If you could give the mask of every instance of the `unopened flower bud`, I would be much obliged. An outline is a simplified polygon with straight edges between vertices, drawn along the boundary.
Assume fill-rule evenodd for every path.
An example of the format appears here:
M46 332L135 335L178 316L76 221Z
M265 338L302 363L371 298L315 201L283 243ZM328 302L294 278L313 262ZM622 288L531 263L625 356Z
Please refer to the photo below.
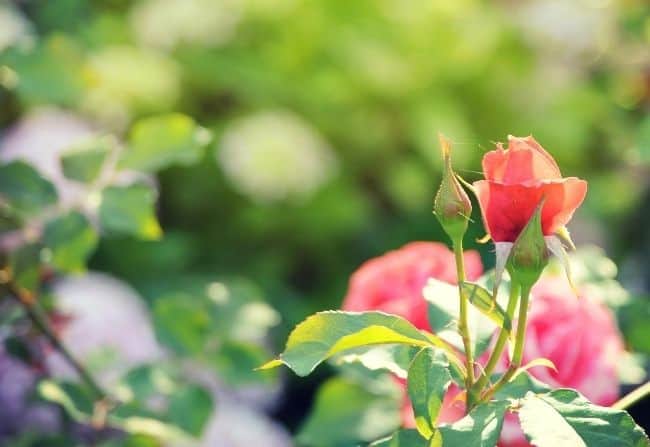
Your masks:
M472 208L470 200L468 196L461 186L451 166L450 143L441 133L439 136L444 161L443 176L440 187L435 197L433 211L445 231L454 242L462 239L467 229L469 218L471 214Z
M522 289L529 289L536 283L547 264L549 256L542 229L541 216L544 202L543 198L528 222L515 241L509 256L506 267L511 276L513 281L521 285Z

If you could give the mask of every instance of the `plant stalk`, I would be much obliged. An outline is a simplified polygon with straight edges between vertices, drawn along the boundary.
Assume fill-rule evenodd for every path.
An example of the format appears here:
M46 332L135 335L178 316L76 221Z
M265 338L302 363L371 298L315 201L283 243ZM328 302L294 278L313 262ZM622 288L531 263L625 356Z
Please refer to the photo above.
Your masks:
M26 296L14 282L10 280L7 284L10 294L20 305L29 319L48 341L66 360L72 367L78 375L86 384L96 396L97 401L111 402L109 396L100 386L86 369L63 344L51 328L45 316L32 296Z
M480 394L489 381L491 375L496 367L508 340L509 332L506 328L502 327L500 330L497 341L480 378L475 385L475 392ZM512 282L506 311L508 317L511 323L514 319L514 315L519 295L520 288L518 284ZM496 301L496 296L494 298Z
M528 306L530 295L530 287L522 288L515 344L512 359L509 367L496 383L484 393L481 400L487 400L512 378L520 367L522 362L525 339L527 320Z
M632 406L646 397L650 395L650 381L642 385L623 397L612 405L612 408L623 410L628 408Z
M467 374L466 377L466 388L467 392L468 408L472 407L474 398L471 389L474 382L474 363L468 320L468 300L462 289L462 284L466 279L463 252L462 237L452 243L455 256L459 295L460 311L458 329L462 339L465 353Z

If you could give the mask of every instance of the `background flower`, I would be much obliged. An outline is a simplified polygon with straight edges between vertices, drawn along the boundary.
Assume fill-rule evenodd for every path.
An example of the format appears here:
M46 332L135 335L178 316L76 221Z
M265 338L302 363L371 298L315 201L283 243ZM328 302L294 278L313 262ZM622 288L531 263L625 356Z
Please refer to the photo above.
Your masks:
M264 202L270 202L286 200L306 199L332 177L336 168L336 159L331 149L324 139L300 117L289 112L276 110L261 112L235 121L228 126L223 134L217 157L227 176L236 188L254 200Z
M412 242L400 248L365 262L351 277L348 291L343 302L342 309L350 311L379 310L402 316L421 329L428 329L427 306L421 292L430 277L454 284L457 282L456 270L453 252L442 243L430 242ZM475 280L482 274L483 268L478 252L468 251L464 255L468 280Z

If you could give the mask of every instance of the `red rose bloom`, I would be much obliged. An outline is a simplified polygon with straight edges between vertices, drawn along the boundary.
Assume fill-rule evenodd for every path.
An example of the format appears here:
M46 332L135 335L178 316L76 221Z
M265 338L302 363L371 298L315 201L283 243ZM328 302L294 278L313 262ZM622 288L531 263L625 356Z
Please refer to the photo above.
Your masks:
M481 209L485 226L494 242L514 242L519 234L531 217L541 199L545 198L542 214L542 227L544 235L551 235L568 222L585 197L587 189L586 181L573 177L563 178L553 157L531 136L524 138L508 136L508 149L504 149L501 143L497 144L497 149L486 153L482 162L485 179L473 183Z
M402 316L420 329L430 330L427 315L427 305L422 295L422 290L430 277L453 284L457 283L454 253L442 243L430 242L412 242L397 250L392 251L364 263L351 277L348 292L341 307L348 311L359 311L378 310ZM476 280L482 273L483 269L480 257L476 251L467 251L464 255L467 276L469 280Z

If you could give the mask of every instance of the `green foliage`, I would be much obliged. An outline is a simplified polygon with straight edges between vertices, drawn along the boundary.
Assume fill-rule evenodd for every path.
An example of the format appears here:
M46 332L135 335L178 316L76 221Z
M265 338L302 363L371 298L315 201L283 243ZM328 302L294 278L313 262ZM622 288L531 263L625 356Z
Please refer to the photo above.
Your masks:
M0 202L6 202L10 213L21 218L25 218L30 217L40 212L45 208L55 204L57 199L57 194L52 184L38 173L32 166L22 161L14 161L9 163L0 165Z
M167 374L162 370L155 367L143 367L130 372L124 380L125 383L138 399L133 402L139 405L144 405L157 397L165 400L164 410L157 409L154 413L157 419L165 421L194 436L200 435L213 411L213 401L209 392L196 385L183 383L178 379Z
M142 119L134 124L129 137L129 148L125 150L120 164L122 167L136 169L149 172L156 171L176 163L185 165L195 163L201 158L203 147L212 140L209 131L197 125L193 119L185 115L179 114L169 114Z
M375 442L370 445L372 447L439 447L437 446L432 446L424 439L420 435L416 430L410 429L402 429L387 438Z
M94 250L98 240L98 235L85 216L78 212L73 211L57 217L47 223L43 233L43 242L47 251L46 260L60 272L77 273L85 270L86 262Z
M315 314L309 317L295 328L290 335L285 349L278 359L268 363L261 368L269 368L278 366L284 363L300 376L308 375L320 363L332 356L350 349L371 345L400 343L415 346L422 346L445 345L442 341L431 334L427 334L418 330L407 321L397 316L376 312L365 312L359 313L335 311L328 311Z
M61 155L61 165L63 173L66 178L83 183L91 183L98 178L104 165L112 150L115 143L112 138L107 137L92 139L72 148Z
M129 436L124 441L145 443L177 441L200 435L214 410L213 398L208 391L197 385L191 383L177 374L169 373L162 368L154 366L144 366L131 370L122 378L120 388L120 405L108 415L108 421L111 426L124 430L136 439L130 440ZM83 423L90 423L93 417L95 406L92 394L84 386L74 383L49 380L43 380L38 386L38 391L41 398L61 405L74 420Z
M102 228L109 234L134 236L144 239L157 239L161 237L162 231L156 218L154 207L156 194L153 188L144 184L134 184L126 187L111 186L105 189L102 194L99 216Z
M317 447L353 446L361 442L368 442L378 438L397 428L400 420L399 416L400 400L370 392L359 385L339 378L335 378L327 381L319 390L314 407L309 417L301 428L297 438L301 445Z
M508 404L505 402L490 402L485 404L481 404L476 407L467 415L453 424L439 427L442 435L442 446L458 446L462 445L474 447L492 447L496 446L503 424L503 420Z
M440 351L424 348L414 359L408 371L408 393L414 410L416 426L421 435L427 439L431 439L437 433L436 423L446 391L452 381L446 356Z
M336 365L350 365L359 364L369 371L378 371L389 372L402 379L406 379L409 367L413 359L419 352L421 348L405 345L398 345L383 345L373 346L369 348L361 348L356 353L354 349L348 353L339 355L335 359Z
M163 343L182 353L195 354L200 352L210 329L210 317L205 304L192 295L181 294L167 296L157 299L154 305L153 312L155 325L158 335Z
M18 93L26 104L45 104L50 103L66 105L71 105L78 101L84 86L82 74L78 69L83 62L82 52L77 42L63 34L54 34L39 42L29 51L17 48L12 48L4 54L0 53L0 63L6 63L16 71L20 77L16 87Z
M14 43L12 22L0 53L0 117L3 139L24 112L57 105L104 131L127 136L117 168L160 173L156 181L165 195L160 219L177 238L153 243L162 233L155 217L153 187L96 184L100 169L111 168L101 144L63 154L62 166L65 177L97 188L82 206L59 215L54 187L20 161L0 166L0 230L26 230L29 241L44 223L44 238L7 255L20 286L35 291L46 276L40 267L45 261L62 273L82 270L96 242L79 210L95 224L96 193L101 196L98 232L115 237L103 240L91 266L126 278L148 297L158 336L175 361L202 362L231 385L270 377L249 369L263 357L270 328L279 323L279 316L264 299L281 309L284 322L273 335L284 339L284 331L316 310L339 307L350 272L365 259L411 240L441 239L442 233L432 222L428 206L440 169L436 133L441 130L458 143L455 155L459 171L470 180L479 175L471 171L492 141L533 132L557 157L562 169L589 178L591 190L580 219L599 233L631 220L633 237L626 242L625 231L604 231L619 257L629 264L631 251L643 251L643 229L635 215L643 205L645 183L629 172L644 173L650 152L643 68L619 63L620 54L636 53L647 44L647 11L636 2L610 2L583 15L607 26L581 30L579 17L562 16L575 33L596 32L598 48L558 40L564 33L547 34L532 22L521 24L517 2L413 2L360 0L353 2L246 1L243 8L199 8L196 18L165 9L184 2L157 2L154 14L145 20L136 12L146 2L65 0L54 2L21 2L27 37ZM297 115L333 149L338 174L310 197L272 206L242 194L237 183L225 175L224 160L202 155L209 138L201 123L215 133L217 151L225 143L218 137L238 118L269 112L278 105ZM438 343L386 322L329 337L310 327L328 345L304 335L290 351L316 354L299 370L305 374L335 350L344 375L347 367L370 370L373 379L387 371L404 377L415 350ZM628 296L614 279L613 264L589 252L573 276L589 276L605 302L619 310L628 346L649 352L646 306ZM255 277L268 293L250 302L241 297L251 292L228 284L208 292L202 283L172 287L167 279L192 276L198 271ZM456 297L455 293L429 299L429 314L436 336L458 347ZM495 329L507 320L478 292L474 310L487 311L470 321L477 357L485 350ZM497 402L524 399L528 391L545 394L548 390L523 372L495 395ZM139 432L167 432L146 409L137 406L127 426ZM405 430L379 445L426 445L416 431ZM298 137L284 146L296 147L294 168L281 171L290 177L310 155ZM138 447L160 444L147 435L137 434L108 445ZM255 168L243 173L254 179L269 174L265 168L274 155L273 143ZM64 435L40 441L26 435L24 445L75 445ZM205 37L200 24L220 13L223 21ZM259 130L263 144L283 137L273 126ZM459 436L491 439L492 432L467 434L468 425L458 429ZM327 404L338 410L348 395L341 393ZM188 414L184 427L198 427L200 419ZM110 169L105 178L108 182L124 173ZM400 339L400 345L361 345ZM451 375L458 384L460 376L452 361ZM155 21L173 16L173 27ZM280 175L270 185L285 181Z
M650 445L650 441L643 431L625 411L594 405L574 390L559 389L543 394L528 393L522 401L519 416L522 428L530 441L540 447L550 447L615 446L644 447Z

